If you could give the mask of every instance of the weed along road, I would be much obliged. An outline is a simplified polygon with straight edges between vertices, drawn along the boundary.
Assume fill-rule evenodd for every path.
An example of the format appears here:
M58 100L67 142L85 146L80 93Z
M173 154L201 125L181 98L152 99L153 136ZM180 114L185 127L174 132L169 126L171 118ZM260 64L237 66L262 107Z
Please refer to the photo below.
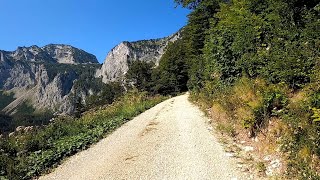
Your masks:
M235 162L224 154L223 148L217 141L213 134L208 130L207 119L199 109L188 101L188 93L165 101L133 119L101 141L87 150L79 153L68 159L51 173L39 178L42 180L57 179L55 180L64 180L68 179L77 180L114 179L197 179L219 179L217 180L243 179L237 170Z

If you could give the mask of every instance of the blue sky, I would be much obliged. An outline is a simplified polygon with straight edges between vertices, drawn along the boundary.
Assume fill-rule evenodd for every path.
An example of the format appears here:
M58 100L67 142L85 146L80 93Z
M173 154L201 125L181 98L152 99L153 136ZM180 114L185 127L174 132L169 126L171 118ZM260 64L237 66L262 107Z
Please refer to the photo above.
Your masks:
M43 46L51 43L64 44L68 44L79 48L96 55L99 61L102 62L110 49L122 41L131 41L163 37L167 36L174 33L186 24L188 11L179 7L175 8L174 0L0 0L0 24L0 49L10 51L14 50L19 46L29 46L34 45Z

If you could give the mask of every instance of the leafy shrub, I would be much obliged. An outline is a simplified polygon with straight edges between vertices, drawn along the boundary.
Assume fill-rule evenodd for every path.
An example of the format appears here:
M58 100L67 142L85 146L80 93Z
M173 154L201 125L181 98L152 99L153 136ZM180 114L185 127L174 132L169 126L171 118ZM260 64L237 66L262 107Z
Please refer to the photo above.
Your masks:
M320 108L320 92L315 92L311 95L310 99L311 103L311 106L316 108Z
M152 69L154 66L154 64L141 61L138 60L133 62L129 65L129 69L126 75L127 86L130 88L133 86L139 90L140 91L149 91L150 93L151 89L152 81L150 81L151 79L152 73Z
M254 120L253 127L252 127L254 131L259 129L263 127L270 117L271 116L277 116L277 114L282 112L286 106L288 102L288 100L286 96L282 93L278 91L270 91L272 92L267 92L264 96L262 104L258 107L254 109Z
M162 56L158 67L153 71L151 79L152 79L152 90L154 94L158 94L157 93L165 95L172 94L178 94L176 93L187 91L188 73L188 67L187 63L184 58L186 53L183 44L183 40L178 40L173 43L169 43L167 50L163 56Z

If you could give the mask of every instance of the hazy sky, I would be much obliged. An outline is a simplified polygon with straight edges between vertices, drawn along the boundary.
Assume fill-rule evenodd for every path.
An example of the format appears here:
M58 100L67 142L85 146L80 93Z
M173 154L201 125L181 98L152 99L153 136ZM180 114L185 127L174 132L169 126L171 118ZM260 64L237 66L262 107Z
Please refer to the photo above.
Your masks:
M19 46L29 46L34 45L43 46L51 43L68 44L82 49L96 55L99 61L102 62L110 49L122 41L130 41L154 38L165 37L177 31L186 24L188 11L186 9L176 8L173 0L0 0L0 49L10 51L14 50Z

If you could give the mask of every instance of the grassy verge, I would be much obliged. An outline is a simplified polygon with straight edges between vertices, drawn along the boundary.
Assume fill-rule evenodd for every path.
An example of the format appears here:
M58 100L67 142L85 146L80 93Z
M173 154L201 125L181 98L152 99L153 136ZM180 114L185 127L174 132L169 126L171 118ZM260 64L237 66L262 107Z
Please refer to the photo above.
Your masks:
M17 132L12 137L1 138L0 143L0 179L30 179L47 171L51 168L59 164L64 158L72 155L79 151L87 148L92 144L98 141L106 135L134 117L164 100L165 98L160 96L152 97L147 96L145 93L132 92L127 94L118 101L106 107L86 112L81 118L77 119L69 117L61 117L56 119L47 126L36 128L27 132L24 130Z
M278 174L285 179L320 179L320 171L319 167L320 163L320 109L320 92L318 83L310 84L299 90L290 89L285 83L273 84L268 83L261 79L251 79L243 77L236 82L231 86L219 86L197 93L193 93L191 97L211 116L217 129L223 134L228 135L240 142L244 141L254 148L257 154L258 159L270 155L277 159L281 157L283 166L282 171ZM270 161L265 161L265 166L270 165ZM260 170L265 168L259 163Z

